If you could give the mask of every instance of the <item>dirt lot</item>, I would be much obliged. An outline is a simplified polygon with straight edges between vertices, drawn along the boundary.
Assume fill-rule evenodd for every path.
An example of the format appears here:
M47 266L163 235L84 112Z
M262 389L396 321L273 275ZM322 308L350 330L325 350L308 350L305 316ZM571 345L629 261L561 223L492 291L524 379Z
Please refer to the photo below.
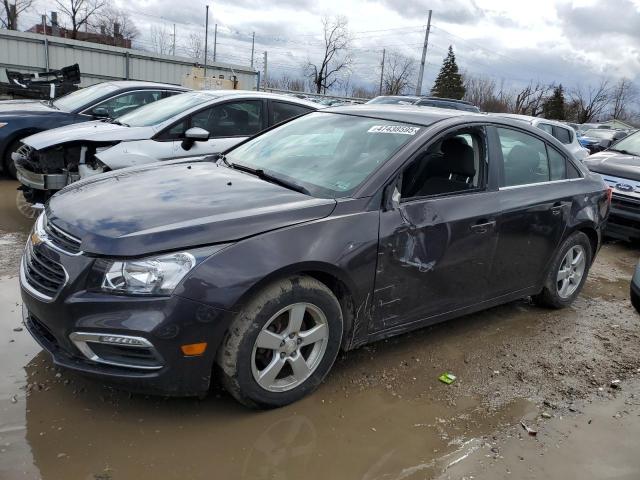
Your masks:
M221 391L202 401L133 396L55 368L21 326L17 267L21 249L32 222L16 204L16 182L0 182L0 479L227 479L403 479L524 478L640 479L637 441L640 436L640 316L628 305L628 283L639 252L626 244L607 244L601 251L583 293L572 308L560 311L542 310L523 300L343 354L325 383L312 397L276 411L256 412L243 409ZM457 382L446 386L436 379L444 371L456 374ZM611 381L620 380L618 388L611 388ZM522 424L538 433L528 434Z

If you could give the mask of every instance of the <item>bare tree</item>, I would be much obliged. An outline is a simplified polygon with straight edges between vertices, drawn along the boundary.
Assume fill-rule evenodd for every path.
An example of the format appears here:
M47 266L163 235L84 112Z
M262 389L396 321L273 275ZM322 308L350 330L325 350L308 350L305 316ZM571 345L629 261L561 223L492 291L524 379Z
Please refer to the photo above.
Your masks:
M31 8L34 0L13 0L12 2L9 0L2 0L2 8L0 11L0 27L10 30L18 30L18 19L20 14Z
M534 116L539 116L542 112L542 107L545 99L554 86L551 84L531 83L516 93L512 109L513 113Z
M105 5L105 0L56 0L55 2L62 14L69 18L71 25L71 38L76 39L78 33L83 26L91 24L92 21L96 15Z
M361 86L354 86L351 91L351 96L355 98L361 98L365 99L372 98L378 95L378 89L370 86L365 86L359 85Z
M309 61L306 66L306 71L308 76L312 81L315 87L316 93L327 93L325 92L337 83L338 79L338 73L349 68L351 63L351 58L349 54L349 49L351 38L348 28L348 22L346 17L338 16L333 19L327 17L323 18L324 51L322 59L317 65Z
M162 24L160 27L155 25L150 28L150 41L152 49L156 53L166 55L171 54L172 50L173 42L172 35L169 31L166 25Z
M93 24L96 30L108 36L116 38L117 36L127 39L132 40L139 36L139 31L127 12L109 6L96 13L96 20Z
M574 89L571 94L571 100L575 103L577 120L578 123L587 123L599 117L610 103L610 88L608 80L604 79L596 86L590 85L584 88L579 86Z
M188 57L192 59L197 62L202 61L204 56L204 43L203 36L198 33L191 33L188 38L186 43L184 44L183 49Z
M465 92L464 100L471 102L483 111L489 112L506 113L510 111L510 104L513 102L510 94L504 90L504 86L503 81L499 86L494 79L482 76L475 76L465 73L463 75L464 80Z
M630 107L636 100L638 96L638 89L633 85L629 79L621 78L611 90L611 114L614 119L627 120L631 118L632 114Z
M383 81L383 93L387 95L398 95L406 92L408 89L413 88L410 79L414 77L415 69L415 61L411 58L394 51L390 51L386 58Z

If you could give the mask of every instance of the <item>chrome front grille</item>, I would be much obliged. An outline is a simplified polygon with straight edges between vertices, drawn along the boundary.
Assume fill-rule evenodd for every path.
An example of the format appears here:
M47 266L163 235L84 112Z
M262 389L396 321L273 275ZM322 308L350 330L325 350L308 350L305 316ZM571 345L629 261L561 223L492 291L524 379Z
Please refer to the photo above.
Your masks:
M55 246L68 253L75 254L80 253L81 240L67 233L47 220L45 216L43 220L44 231L47 237Z
M29 239L25 250L23 271L25 279L29 286L46 298L50 299L56 296L66 282L67 277L64 268L58 263L48 258L35 248Z

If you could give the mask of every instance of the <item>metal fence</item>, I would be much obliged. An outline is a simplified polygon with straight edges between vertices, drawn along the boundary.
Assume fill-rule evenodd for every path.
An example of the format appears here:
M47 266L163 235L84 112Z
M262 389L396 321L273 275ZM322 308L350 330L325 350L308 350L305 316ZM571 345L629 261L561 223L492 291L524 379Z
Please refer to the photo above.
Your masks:
M0 81L7 81L4 70L8 69L31 73L54 69L78 63L81 71L81 87L109 80L142 80L176 84L182 84L183 80L197 64L186 58L152 53L32 33L0 30ZM255 90L258 83L258 72L246 66L215 62L207 66L207 74L227 79L235 75L238 81L238 89Z

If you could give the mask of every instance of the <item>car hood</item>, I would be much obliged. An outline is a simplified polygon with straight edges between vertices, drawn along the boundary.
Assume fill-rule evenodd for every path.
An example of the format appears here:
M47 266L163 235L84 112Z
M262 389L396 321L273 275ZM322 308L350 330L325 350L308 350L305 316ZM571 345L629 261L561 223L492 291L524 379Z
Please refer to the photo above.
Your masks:
M4 101L0 101L0 117L4 117L8 115L15 116L13 115L40 113L57 112L58 110L41 101L27 100L6 100Z
M47 130L27 137L21 141L37 150L40 150L65 143L78 141L105 142L115 142L147 139L152 137L154 133L152 127L128 127L112 123L100 121L90 121Z
M618 153L613 151L606 150L587 157L584 161L585 166L594 172L607 175L611 175L616 177L640 181L640 157L632 155Z
M47 205L47 218L57 226L82 240L81 249L90 254L117 257L140 256L160 252L234 241L268 231L328 216L335 209L336 200L314 198L210 161L195 162L176 162L169 164L153 164L140 168L128 168L73 184L51 198Z

